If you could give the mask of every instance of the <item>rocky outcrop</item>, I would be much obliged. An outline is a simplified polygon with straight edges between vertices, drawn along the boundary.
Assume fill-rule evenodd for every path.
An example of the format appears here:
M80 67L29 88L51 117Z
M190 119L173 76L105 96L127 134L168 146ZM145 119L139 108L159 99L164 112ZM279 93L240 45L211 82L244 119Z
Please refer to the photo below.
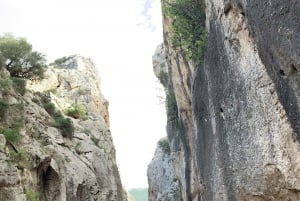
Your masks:
M22 118L23 126L20 133L22 138L20 143L4 142L5 138L1 137L1 149L0 158L1 162L0 173L1 177L0 200L12 201L21 200L64 201L74 200L79 201L102 201L112 200L121 201L128 200L122 186L115 158L115 150L109 128L108 103L101 93L100 84L94 64L89 59L76 55L64 59L48 67L43 80L27 82L27 91L23 97L11 89L9 93L1 93L2 99L7 100L8 94L13 97L17 104L23 107L16 115L10 111L4 123L1 123L2 127L18 115ZM74 135L63 136L55 119L58 111L66 118L70 118L74 128ZM67 109L76 104L84 106L87 113L82 117L72 116L65 116ZM54 104L56 113L46 108L46 104ZM19 157L12 157L15 151ZM15 103L11 102L9 108Z
M226 0L221 1L214 0L210 1L194 1L205 5L206 27L208 34L205 56L201 65L191 67L191 62L185 62L180 52L170 44L171 21L168 17L164 17L164 37L165 55L168 66L168 81L165 85L168 94L174 92L180 125L168 121L168 137L174 157L173 163L176 175L179 181L184 200L230 201L239 200L265 201L270 200L300 200L299 151L299 89L299 76L300 60L299 54L300 34L299 18L300 4L296 1L285 2L276 0L266 2L255 0Z
M151 162L148 166L147 174L149 187L148 190L148 201L160 201L164 200L175 201L180 201L182 200L179 186L179 182L176 176L173 168L172 159L170 154L170 150L167 139L163 137L159 142L157 147L153 158Z
M153 61L153 67L154 73L163 85L166 93L166 107L168 119L167 126L167 132L168 138L172 152L171 154L173 167L170 167L170 170L174 168L174 172L179 182L183 200L189 200L192 192L196 195L200 188L197 181L197 177L195 171L195 167L192 160L192 154L196 152L193 149L193 123L191 105L191 87L190 83L192 78L193 68L192 64L188 63L183 56L171 48L171 43L169 38L165 37L165 44L170 44L170 48L165 45L159 45L152 59ZM165 35L169 35L170 29L169 18L166 17L164 21L168 24L164 24ZM153 187L149 184L149 188L160 188L158 187Z

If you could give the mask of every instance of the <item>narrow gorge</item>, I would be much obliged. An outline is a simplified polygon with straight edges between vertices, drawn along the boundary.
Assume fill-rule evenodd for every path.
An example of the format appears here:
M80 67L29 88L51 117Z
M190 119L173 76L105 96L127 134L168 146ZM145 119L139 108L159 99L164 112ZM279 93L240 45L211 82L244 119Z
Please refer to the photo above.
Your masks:
M164 41L157 49L153 57L154 72L164 87L166 94L166 108L168 117L167 128L168 143L171 151L162 155L160 150L164 147L159 143L153 159L148 167L149 195L150 201L260 201L300 201L300 149L299 145L300 111L299 105L300 67L300 3L295 0L287 1L273 0L267 1L251 0L180 0L170 1L166 0L162 2ZM174 196L174 189L170 187L175 185L180 196Z
M148 201L300 201L300 0L161 0L163 40L151 36L160 29L154 22L156 0L116 1L61 1L58 6L55 1L17 3L10 0L0 4L3 29L17 33L27 33L40 50L48 50L51 58L65 52L82 51L96 58L97 64L105 66L110 86L103 91L118 90L113 93L119 105L110 111L115 111L119 135L124 146L121 153L134 160L122 160L126 176L121 182L121 175L116 158L116 152L110 127L109 102L103 97L98 70L93 60L76 54L60 58L46 65L46 56L33 50L27 39L2 32L0 38L0 201L145 201L148 180ZM151 142L156 136L162 115L154 120L152 111L159 110L149 103L152 84L141 72L145 72L146 60L143 56L153 44L158 45L152 58L153 70L163 88L165 109L167 117L165 132L167 136L157 140L157 146L143 179L140 175L142 160L147 160ZM124 183L129 184L142 196L139 200L124 187ZM140 143L141 138L148 144Z

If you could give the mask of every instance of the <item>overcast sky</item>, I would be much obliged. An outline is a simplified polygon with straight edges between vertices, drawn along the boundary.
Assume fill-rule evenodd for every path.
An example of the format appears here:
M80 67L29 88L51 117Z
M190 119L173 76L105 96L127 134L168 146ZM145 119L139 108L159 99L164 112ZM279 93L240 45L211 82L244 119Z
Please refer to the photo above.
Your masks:
M165 135L165 126L166 118L163 104L159 104L158 96L163 95L157 80L153 75L151 58L157 45L162 42L162 35L160 5L159 0L64 0L0 0L0 23L2 32L10 32L19 37L26 37L36 50L46 54L49 62L63 56L67 56L71 54L78 54L92 58L100 72L103 94L109 101L111 128L117 153L117 159L123 183L127 189L135 187L147 187L146 169L153 156L157 140Z

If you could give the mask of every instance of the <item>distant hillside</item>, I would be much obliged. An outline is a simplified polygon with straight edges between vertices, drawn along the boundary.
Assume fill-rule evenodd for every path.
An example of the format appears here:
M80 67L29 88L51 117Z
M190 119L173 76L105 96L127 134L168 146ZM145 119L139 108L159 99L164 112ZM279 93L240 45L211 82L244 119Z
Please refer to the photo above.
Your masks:
M129 192L132 196L133 198L134 196L135 201L148 201L148 189L146 188L137 188L129 190Z

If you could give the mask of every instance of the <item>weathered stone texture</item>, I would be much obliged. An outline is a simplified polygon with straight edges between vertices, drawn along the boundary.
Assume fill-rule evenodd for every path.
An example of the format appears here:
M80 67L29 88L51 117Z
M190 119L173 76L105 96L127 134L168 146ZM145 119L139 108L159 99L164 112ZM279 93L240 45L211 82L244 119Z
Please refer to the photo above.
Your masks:
M269 1L249 0L213 0L205 1L206 25L208 32L207 47L203 63L193 72L193 68L190 63L184 62L178 50L173 49L169 43L170 27L170 19L164 17L164 32L169 81L165 87L167 92L171 90L175 93L179 115L182 125L181 129L176 129L168 122L168 137L174 157L173 163L176 175L181 184L181 188L184 200L207 201L267 201L271 200L286 201L300 200L299 150L300 116L299 105L300 95L299 91L300 45L300 4L297 0L287 1L273 0Z
M172 158L170 153L165 151L158 145L155 152L154 156L151 162L148 166L147 174L149 187L148 190L148 195L149 201L182 201L181 192L179 185L179 182L175 174L172 162Z
M62 64L48 67L44 79L40 81L28 82L28 91L23 97L17 96L18 101L24 103L24 119L25 127L21 130L22 141L18 148L21 147L28 155L29 166L20 169L8 158L11 167L7 169L7 162L1 162L0 171L0 180L4 183L0 187L0 195L5 199L0 200L11 201L25 201L29 191L35 193L41 201L123 201L127 200L127 196L122 186L115 158L115 150L109 128L108 102L106 101L101 93L100 84L95 67L89 59L79 56L71 56ZM46 95L39 95L50 90L49 99L63 115L66 109L73 104L83 104L87 109L87 116L82 119L78 119L70 117L74 125L75 130L73 139L64 138L60 132L54 125L54 120L46 111L43 106L41 97ZM0 160L5 161L8 156L4 152L0 152Z

